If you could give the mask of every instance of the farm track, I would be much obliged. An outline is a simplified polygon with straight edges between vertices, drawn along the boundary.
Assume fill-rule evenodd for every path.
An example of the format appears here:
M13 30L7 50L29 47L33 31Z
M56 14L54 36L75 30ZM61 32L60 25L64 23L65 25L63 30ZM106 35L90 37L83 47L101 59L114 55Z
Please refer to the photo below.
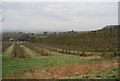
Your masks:
M114 61L110 61L111 60L107 61L92 63L80 63L80 64L78 63L65 65L60 67L43 68L38 68L30 67L24 71L19 73L15 75L9 76L4 77L4 78L19 79L58 79L71 78L79 75L82 74L93 72L103 71L109 69L116 68L118 67L118 63Z

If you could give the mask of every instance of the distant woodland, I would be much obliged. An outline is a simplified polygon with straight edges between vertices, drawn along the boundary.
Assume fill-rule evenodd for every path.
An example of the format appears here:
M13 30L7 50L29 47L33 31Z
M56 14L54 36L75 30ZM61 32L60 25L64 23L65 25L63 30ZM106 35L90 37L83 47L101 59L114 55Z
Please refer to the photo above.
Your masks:
M120 47L119 47L120 45L119 40L120 42L119 36L120 38L120 33L119 35L120 29L120 25L111 25L107 26L102 29L93 31L83 32L82 33L73 31L65 32L61 32L59 33L55 32L51 34L46 33L48 32L43 32L45 33L41 35L32 33L33 34L27 34L20 32L22 33L3 34L3 41L5 41L9 39L11 37L12 37L17 41L27 41L37 43L39 42L40 44L47 45L60 48L69 49L74 50L74 49L78 50L93 51L118 51Z
M90 48L92 50L97 50L101 51L108 50L115 51L115 50L117 51L119 47L119 37L120 37L119 33L120 29L118 25L109 25L111 26L107 26L100 30L93 31L82 33L71 32L63 34L56 35L47 37L48 38L42 39L41 38L40 43L50 44L59 46L60 47L65 47L69 49L79 49L83 50L82 49L87 51L88 50L89 52Z

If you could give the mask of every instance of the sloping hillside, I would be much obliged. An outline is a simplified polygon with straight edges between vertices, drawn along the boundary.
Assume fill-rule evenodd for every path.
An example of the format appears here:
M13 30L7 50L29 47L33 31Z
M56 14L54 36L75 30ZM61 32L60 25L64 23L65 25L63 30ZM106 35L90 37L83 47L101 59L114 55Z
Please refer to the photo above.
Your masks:
M74 32L62 34L57 35L48 37L44 39L40 39L40 43L48 44L53 45L58 47L62 47L70 49L75 49L86 50L87 52L87 50L106 51L104 50L109 51L117 51L118 49L119 40L118 37L119 33L118 33L120 29L119 28L120 26L118 25L109 25L111 26L107 26L100 30L93 31L82 33L74 33Z

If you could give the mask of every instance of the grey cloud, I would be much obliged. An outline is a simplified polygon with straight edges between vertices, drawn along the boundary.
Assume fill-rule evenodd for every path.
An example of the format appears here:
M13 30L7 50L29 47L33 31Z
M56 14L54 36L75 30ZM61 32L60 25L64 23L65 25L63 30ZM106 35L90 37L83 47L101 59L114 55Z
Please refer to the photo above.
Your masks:
M98 3L93 2L89 2L83 3L82 2L78 3L67 3L63 2L55 3L49 3L42 2L44 3L4 3L6 8L8 8L8 10L4 13L4 17L6 17L6 21L2 24L4 24L3 30L6 31L18 30L23 31L21 30L32 31L54 31L52 30L56 31L73 30L71 29L78 30L86 30L97 29L102 27L108 24L117 24L117 16L118 18L117 9L117 1L116 3L111 2L107 3L106 2L102 3L98 2Z

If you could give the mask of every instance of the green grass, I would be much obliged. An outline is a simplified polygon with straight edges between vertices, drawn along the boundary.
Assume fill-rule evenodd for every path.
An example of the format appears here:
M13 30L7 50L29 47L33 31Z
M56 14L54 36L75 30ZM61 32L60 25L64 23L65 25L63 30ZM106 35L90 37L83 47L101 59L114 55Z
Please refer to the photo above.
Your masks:
M0 56L0 80L2 77L2 56Z
M25 48L25 51L33 58L23 59L19 59L21 58L14 59L10 57L10 55L12 51L13 45L7 49L3 56L3 76L12 74L17 73L24 70L28 67L46 67L50 66L49 67L53 66L57 66L70 63L74 63L78 62L78 63L82 62L86 62L86 61L91 59L79 58L75 56L59 54L60 53L50 52L55 56L49 57L44 57L36 56L32 51L27 48Z
M87 79L85 78L92 79L118 79L119 78L118 75L118 70L120 70L120 67L119 69L117 68L113 68L113 69L102 71L90 73L83 74L76 77L73 79Z
M2 55L1 57L2 51L2 42L0 40L0 79L2 79Z
M26 58L28 59L22 58L23 59L18 58L14 59L16 58L11 58L10 55L12 52L14 43L13 45L9 47L6 51L3 56L3 76L14 74L22 71L28 68L29 67L48 67L59 66L63 66L65 64L73 63L77 63L92 62L98 62L102 60L100 59L95 59L85 58L87 59L83 58L80 58L76 56L70 55L61 54L56 52L52 52L51 50L51 54L53 54L53 56L47 57L36 56L36 54L32 51L29 49L25 47L24 48L27 54L28 54L32 57L30 58Z

